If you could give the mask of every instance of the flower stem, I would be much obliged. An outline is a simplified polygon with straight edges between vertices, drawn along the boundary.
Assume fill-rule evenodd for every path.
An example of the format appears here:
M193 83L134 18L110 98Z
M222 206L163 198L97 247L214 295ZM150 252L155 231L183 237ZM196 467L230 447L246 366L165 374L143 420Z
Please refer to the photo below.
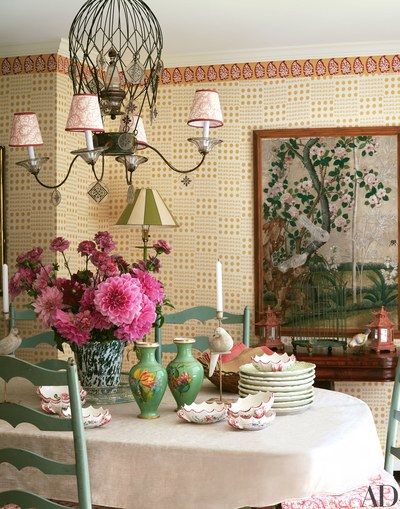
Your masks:
M68 271L70 277L72 277L72 274L70 270L68 262L64 253L63 251L62 254L62 255L64 259L64 264Z

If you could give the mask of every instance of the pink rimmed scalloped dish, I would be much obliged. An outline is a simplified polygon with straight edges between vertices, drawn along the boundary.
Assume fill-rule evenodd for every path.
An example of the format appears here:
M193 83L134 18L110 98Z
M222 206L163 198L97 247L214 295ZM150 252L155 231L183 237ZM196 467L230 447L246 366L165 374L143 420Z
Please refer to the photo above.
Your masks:
M61 402L63 408L68 408L70 400L68 386L40 386L36 388L36 392L42 400L46 403L60 404ZM81 388L80 391L80 395L82 404L85 404L87 394L85 390Z
M199 404L193 403L190 405L185 405L178 410L177 414L179 418L188 422L199 424L209 424L218 422L226 419L227 413L227 408L224 403L214 402L203 402Z
M264 354L261 356L257 356L252 357L252 363L255 368L260 371L267 372L278 372L285 371L296 363L296 359L294 355L290 355L290 356L286 353L280 354L275 352L272 354Z
M235 417L231 415L228 415L228 424L232 427L238 430L242 430L253 431L261 430L265 428L272 423L276 416L275 411L271 410L260 416L252 416L248 417L242 416Z
M244 398L240 398L229 406L227 411L229 416L234 418L241 417L247 418L254 417L261 417L267 413L271 408L274 402L274 393L259 391L254 394L250 394Z

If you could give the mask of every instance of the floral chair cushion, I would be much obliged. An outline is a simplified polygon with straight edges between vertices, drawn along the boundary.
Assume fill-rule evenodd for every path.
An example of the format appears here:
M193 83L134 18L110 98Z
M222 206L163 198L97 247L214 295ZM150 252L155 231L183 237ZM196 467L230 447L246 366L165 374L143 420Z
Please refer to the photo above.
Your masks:
M283 501L281 505L283 509L349 509L367 507L400 509L400 500L393 504L393 502L396 497L396 491L400 499L400 488L394 477L384 470L377 475L370 478L369 486L365 485L351 491L338 495L320 494L322 495L314 495L308 498L300 498ZM381 503L381 490L383 497L383 506ZM383 489L380 487L384 485Z

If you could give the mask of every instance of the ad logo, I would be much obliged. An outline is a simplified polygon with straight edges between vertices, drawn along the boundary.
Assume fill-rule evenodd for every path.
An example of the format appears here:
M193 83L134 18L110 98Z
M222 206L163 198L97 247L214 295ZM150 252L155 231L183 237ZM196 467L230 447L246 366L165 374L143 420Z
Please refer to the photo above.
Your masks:
M368 488L361 507L393 507L397 502L399 498L399 494L397 489L394 486L381 484L383 485L371 487L370 485Z

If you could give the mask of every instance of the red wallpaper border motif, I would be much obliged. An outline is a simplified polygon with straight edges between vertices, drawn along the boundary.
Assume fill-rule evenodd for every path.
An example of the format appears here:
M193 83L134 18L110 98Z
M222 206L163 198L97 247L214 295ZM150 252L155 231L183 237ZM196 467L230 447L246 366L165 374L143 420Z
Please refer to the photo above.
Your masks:
M400 72L400 54L392 55L357 57L271 61L235 64L225 64L166 68L161 77L161 83L165 85L173 85L191 83L214 82L260 79L311 78L335 76L372 75ZM55 54L46 55L32 55L0 58L0 76L12 75L51 72L57 72L68 75L69 58Z

